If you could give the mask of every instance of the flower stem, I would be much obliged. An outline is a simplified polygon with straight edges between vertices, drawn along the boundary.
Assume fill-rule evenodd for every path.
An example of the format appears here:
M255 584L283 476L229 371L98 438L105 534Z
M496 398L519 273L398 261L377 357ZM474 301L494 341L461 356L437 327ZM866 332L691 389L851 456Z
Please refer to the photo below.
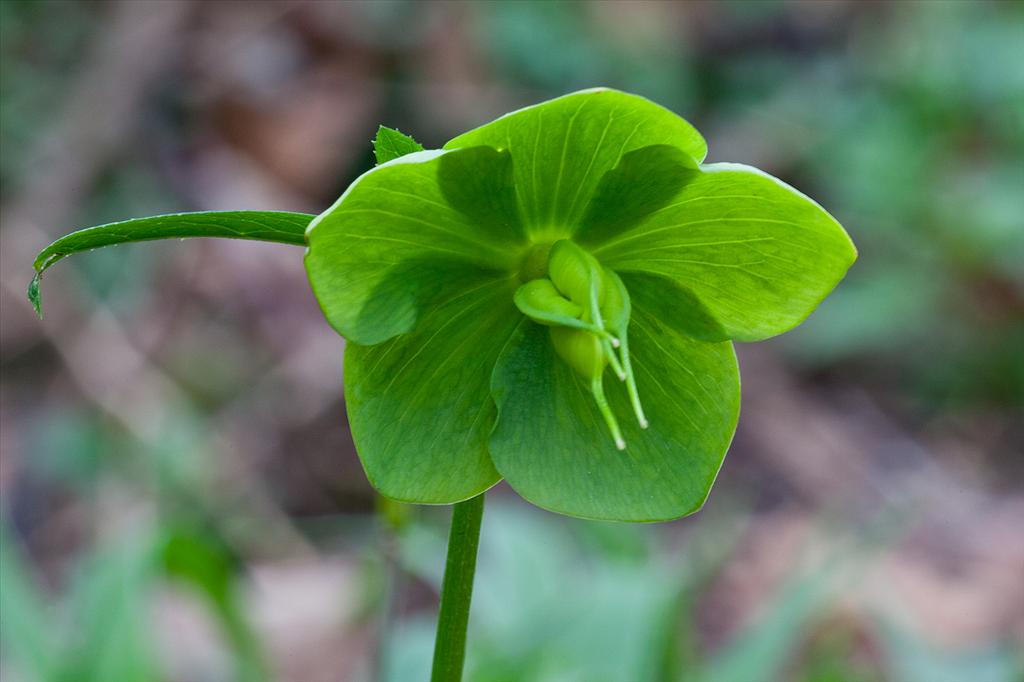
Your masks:
M468 621L484 503L484 495L480 494L474 498L455 504L453 510L435 646L431 682L459 682L462 677Z

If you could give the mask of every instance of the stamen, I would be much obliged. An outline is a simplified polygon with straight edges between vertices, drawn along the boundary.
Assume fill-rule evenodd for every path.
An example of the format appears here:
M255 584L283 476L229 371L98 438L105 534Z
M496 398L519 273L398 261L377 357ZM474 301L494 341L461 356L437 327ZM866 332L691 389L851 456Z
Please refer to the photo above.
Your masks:
M599 410L604 418L614 440L617 449L621 451L626 449L626 443L622 437L620 429L616 419L609 406L604 392L602 378L600 374L592 380L591 385L592 393Z
M602 349L607 356L610 367L620 381L625 381L627 377L626 373L610 342L603 340L602 343Z
M607 317L610 319L610 328L619 336L621 343L619 350L620 366L622 370L619 377L627 383L627 390L634 413L641 428L646 429L649 425L641 404L631 363L628 345L627 329L631 307L628 293L621 279L614 271L606 270L604 274L608 286L605 291ZM614 370L615 364L610 362Z
M612 347L617 349L620 345L620 340L607 331L593 324L581 327L596 335L604 342L608 343Z
M590 303L592 323L604 333L600 334L602 348L606 355L613 371L621 382L627 378L622 366L612 348L619 348L620 341L606 332L603 318L600 308L600 294L603 282L600 276L600 266L590 258L588 262L590 273Z
M622 362L626 377L625 379L628 393L635 414L639 424L642 429L648 428L649 424L642 407L629 355L628 344L624 338L621 350Z

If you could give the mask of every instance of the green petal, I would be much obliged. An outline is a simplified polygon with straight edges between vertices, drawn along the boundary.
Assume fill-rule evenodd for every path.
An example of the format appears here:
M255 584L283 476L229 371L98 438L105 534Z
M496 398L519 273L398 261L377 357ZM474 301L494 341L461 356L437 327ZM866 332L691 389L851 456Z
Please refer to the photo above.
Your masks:
M737 422L739 406L739 375L731 343L701 343L678 333L634 303L630 334L632 364L651 426L643 431L635 422L625 387L607 372L604 381L612 411L619 416L627 449L617 451L584 380L555 355L546 327L524 320L496 364L491 387L500 414L490 442L491 457L500 474L528 501L552 511L585 518L627 521L656 521L677 518L697 510L704 502L720 467Z
M490 373L497 358L522 316L511 301L519 280L512 277L478 277L474 280L468 278L454 291L446 292L446 301L423 315L416 331L370 347L349 342L345 355L345 395L351 430L368 479L380 493L396 500L419 503L453 503L475 496L500 480L487 451L487 440L497 414L489 390Z
M374 344L414 329L421 313L447 292L457 291L457 285L470 273L505 273L516 269L521 259L523 235L517 216L510 154L485 147L448 151L427 151L411 153L377 167L358 178L332 207L315 219L309 227L306 266L311 286L328 320L337 331L355 343Z
M516 111L457 137L445 145L445 149L482 145L510 150L514 159L514 170L524 222L531 236L568 236L581 219L590 199L604 174L615 167L623 155L633 150L652 145L668 145L679 149L700 162L706 154L706 142L691 125L670 111L642 97L607 89L593 89L575 93Z
M778 180L754 168L735 164L712 164L695 171L670 202L625 231L612 235L604 232L604 239L588 245L603 264L622 274L631 272L662 276L693 293L730 338L743 341L759 340L785 332L805 319L842 278L856 258L856 249L839 223L811 199Z

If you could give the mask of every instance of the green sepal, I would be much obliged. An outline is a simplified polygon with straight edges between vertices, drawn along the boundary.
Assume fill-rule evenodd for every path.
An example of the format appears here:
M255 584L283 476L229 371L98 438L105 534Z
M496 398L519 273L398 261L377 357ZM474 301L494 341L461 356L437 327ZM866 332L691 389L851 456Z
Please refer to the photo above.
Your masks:
M652 214L668 205L687 183L695 177L698 171L698 163L684 151L670 145L654 145L638 149L623 155L618 164L604 175L589 202L581 223L574 227L573 239L585 247L600 243L610 237L634 227Z
M698 304L689 307L707 312L732 340L754 341L782 333L802 322L839 282L856 258L856 249L839 223L815 202L779 180L756 169L738 164L711 164L691 173L670 202L618 233L606 230L599 241L588 242L600 263L621 273L639 273L664 277L695 296Z
M490 455L498 471L519 494L532 503L555 512L585 518L624 521L654 521L674 519L697 510L707 496L733 434L739 410L739 374L731 343L704 343L680 334L634 306L630 328L631 355L638 388L645 397L650 426L644 430L632 419L620 419L626 449L620 452L609 435L589 382L558 357L543 326L524 319L499 358L492 375L491 391L498 408L498 420L490 440ZM633 411L624 384L617 381L604 382L611 413L625 415Z
M482 147L447 152L434 150L415 152L376 167L357 178L333 206L312 221L307 231L309 247L304 261L311 286L329 323L348 340L368 346L413 330L436 296L451 288L449 278L459 279L464 270L488 271L497 276L517 271L524 245L516 213L502 208L516 205L510 182L510 154Z
M706 143L696 129L676 114L642 97L605 88L595 88L574 93L515 111L450 140L443 148L452 149L482 145L511 152L523 223L529 235L567 237L579 222L595 190L605 173L616 167L623 155L633 150L654 145L666 145L677 148L699 163L707 153Z
M447 299L436 304L421 318L415 331L369 347L348 341L345 353L345 399L353 438L368 479L381 494L399 501L432 504L450 504L475 496L500 480L488 453L487 442L497 411L490 397L490 375L499 354L521 318L511 301L518 280L478 273L447 289Z
M668 277L640 272L624 272L618 275L629 293L632 304L655 316L666 326L675 331L699 340L713 342L729 340L730 336L715 317L693 292Z

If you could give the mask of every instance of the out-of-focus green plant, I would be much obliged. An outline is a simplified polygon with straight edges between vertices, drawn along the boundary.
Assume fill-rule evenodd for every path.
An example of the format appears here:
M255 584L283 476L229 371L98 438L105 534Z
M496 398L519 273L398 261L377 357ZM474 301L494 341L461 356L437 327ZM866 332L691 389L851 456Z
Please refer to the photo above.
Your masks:
M817 544L803 567L758 598L755 617L710 649L699 638L709 605L701 600L710 587L742 555L737 544L745 530L746 511L720 505L698 524L679 553L666 552L653 527L605 523L571 524L545 519L529 508L497 503L489 510L480 549L478 581L488 587L473 599L474 628L467 659L467 678L484 682L550 682L604 680L636 680L646 682L769 682L783 679L804 682L878 682L888 680L1016 682L1022 665L1008 641L986 647L940 652L910 632L881 619L833 620L828 613L850 593L874 558L898 542L903 533L893 531L891 515L883 514L864 536L830 532L837 541L825 551ZM388 682L425 679L422 671L429 660L434 627L429 616L406 619L394 632L387 651ZM443 538L429 523L416 523L402 536L400 558L405 569L428 584L441 585L435 562L444 553ZM865 635L880 649L878 658L863 655ZM572 575L572 580L551 580L550 575Z
M168 679L155 647L148 610L159 586L175 583L193 587L208 605L211 614L220 625L236 664L236 679L258 681L271 679L262 652L236 600L230 554L211 536L184 525L171 525L169 529L137 534L115 544L99 548L77 564L75 574L61 604L68 618L59 618L36 588L5 523L0 528L0 574L4 583L0 595L0 631L4 645L4 663L36 682L108 682L112 680L155 680Z
M345 398L356 446L370 482L385 496L405 502L454 504L434 663L434 680L460 679L483 506L482 493L503 478L527 500L546 509L583 518L655 522L690 514L704 504L739 418L739 376L731 341L757 341L785 332L805 319L844 275L857 256L851 240L835 220L811 199L760 170L736 164L704 164L707 143L688 122L643 97L595 88L520 109L429 151L399 132L382 128L374 145L379 164L356 180L322 215L236 211L156 216L87 228L61 238L38 254L28 296L40 313L39 279L48 268L69 254L119 243L178 237L227 237L306 245L306 273L328 321L347 340Z

